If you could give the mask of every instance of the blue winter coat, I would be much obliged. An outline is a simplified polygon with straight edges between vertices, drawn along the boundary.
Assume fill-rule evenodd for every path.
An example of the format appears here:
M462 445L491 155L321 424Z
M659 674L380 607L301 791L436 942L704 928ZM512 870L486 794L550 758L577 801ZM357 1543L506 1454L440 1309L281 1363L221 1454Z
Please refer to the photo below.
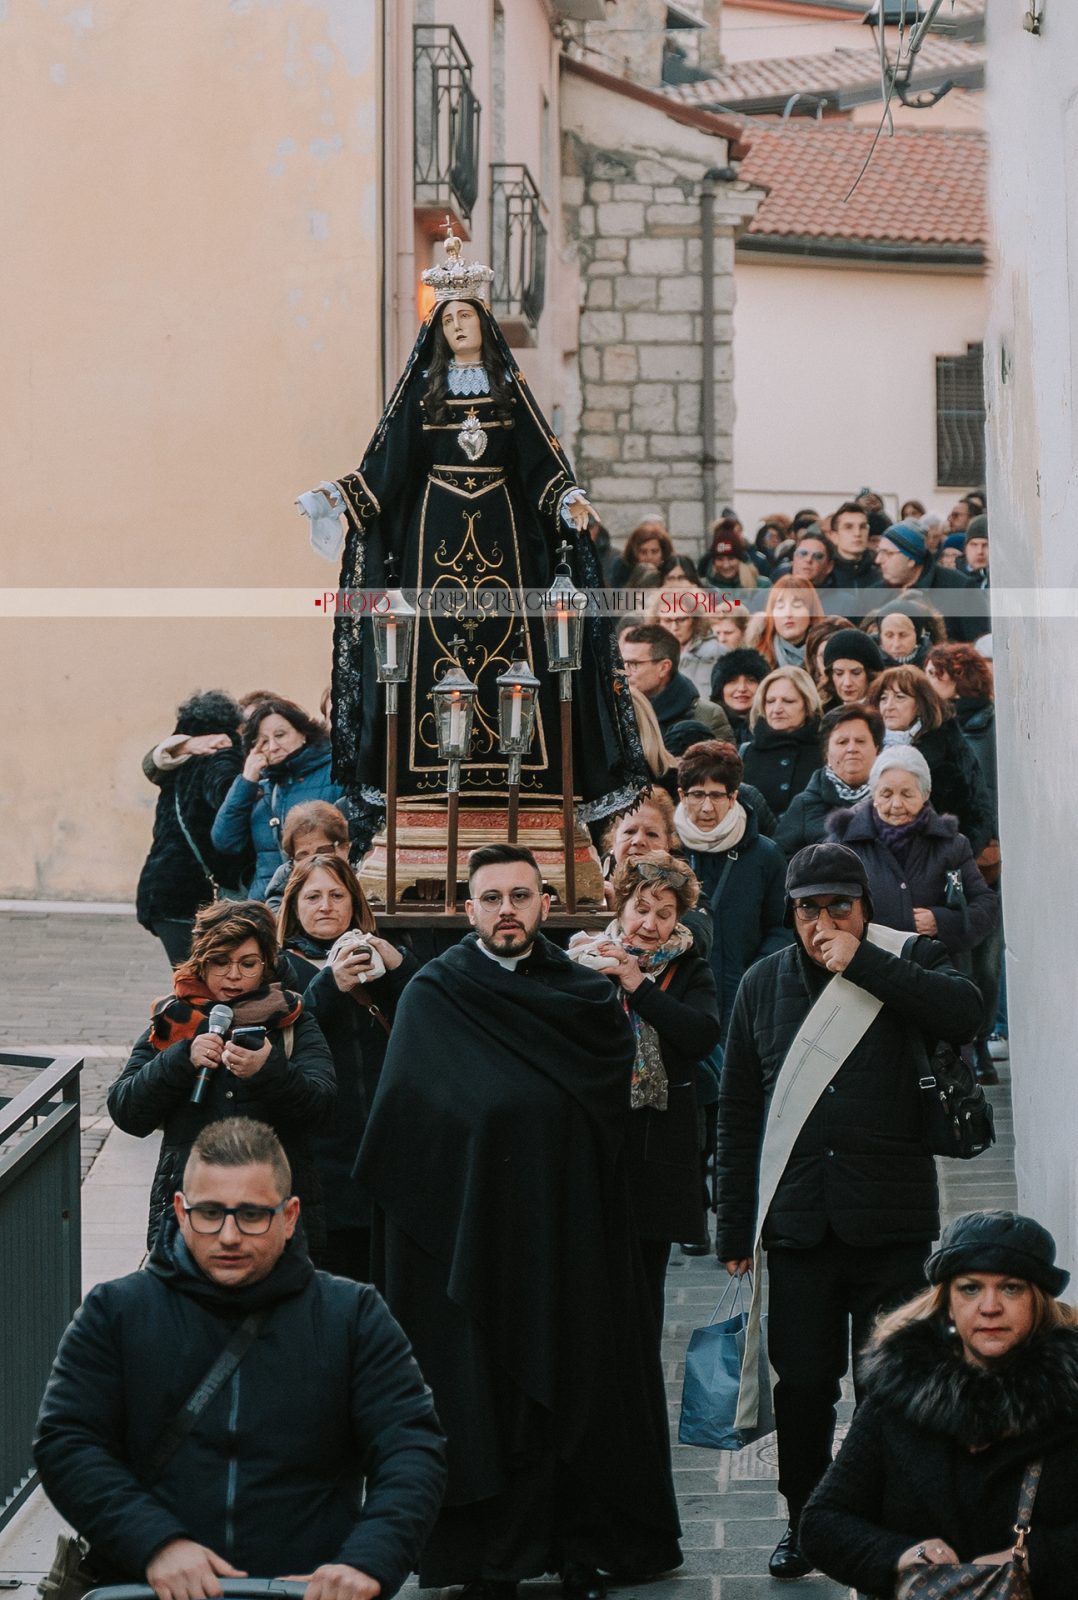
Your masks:
M718 992L722 1039L726 1034L738 986L745 971L752 963L792 943L792 933L784 926L786 857L773 840L760 835L754 809L742 798L748 821L744 835L735 848L725 852L685 851L701 886L700 903L710 908L714 930L710 961ZM729 860L730 870L723 874Z
M995 928L1000 915L998 898L985 882L975 862L969 841L959 831L955 817L937 814L930 804L927 826L912 839L901 862L877 834L872 818L872 802L869 797L854 807L831 814L826 836L854 850L865 865L876 923L900 930L915 931L914 907L930 909L937 920L937 937L951 955L974 948ZM966 900L966 911L945 905L946 878L949 871L959 871Z
M257 784L237 775L219 810L210 833L215 850L242 856L253 848L256 856L255 873L249 891L251 899L264 900L269 882L284 859L280 846L281 829L287 813L297 804L316 800L337 803L345 791L330 778L331 752L329 744L304 745L267 771Z

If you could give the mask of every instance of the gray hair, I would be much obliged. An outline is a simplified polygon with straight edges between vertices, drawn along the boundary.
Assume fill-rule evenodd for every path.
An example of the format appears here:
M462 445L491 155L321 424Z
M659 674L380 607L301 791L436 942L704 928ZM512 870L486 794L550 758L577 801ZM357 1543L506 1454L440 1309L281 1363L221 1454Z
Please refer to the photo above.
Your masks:
M925 800L931 795L932 783L931 771L925 758L917 748L910 744L888 746L878 755L871 768L868 779L870 790L873 796L884 774L888 771L897 769L906 772L915 779Z

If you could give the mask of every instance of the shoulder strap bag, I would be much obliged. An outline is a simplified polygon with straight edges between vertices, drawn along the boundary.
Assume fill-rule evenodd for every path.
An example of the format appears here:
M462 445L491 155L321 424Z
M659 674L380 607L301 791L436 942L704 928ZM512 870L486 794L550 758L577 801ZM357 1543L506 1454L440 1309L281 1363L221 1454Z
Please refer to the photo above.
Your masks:
M262 1309L251 1312L245 1317L179 1412L165 1427L150 1460L144 1482L148 1486L157 1480L177 1449L187 1437L211 1401L232 1376L258 1334L268 1312ZM76 1535L59 1535L52 1568L36 1587L41 1600L79 1600L98 1582L86 1563L91 1549L86 1540Z
M1017 1520L1014 1527L1016 1537L1009 1561L997 1566L985 1566L968 1563L941 1565L927 1563L913 1567L901 1574L895 1592L895 1600L998 1600L1033 1600L1025 1541L1030 1527L1035 1499L1043 1462L1036 1461L1027 1465L1021 1486Z
M762 1233L764 1222L800 1132L821 1095L883 1008L883 1002L837 973L822 990L802 1022L780 1068L771 1097L760 1155L758 1197L754 1243L753 1294L745 1337L745 1348L735 1425L739 1429L754 1430L761 1406L758 1378L761 1315ZM873 923L864 935L867 940L894 955L901 955L911 935Z
M247 898L245 891L232 889L221 884L211 871L188 828L181 810L178 790L174 788L174 808L177 820L186 842L201 870L211 886L214 901L227 900L240 901Z

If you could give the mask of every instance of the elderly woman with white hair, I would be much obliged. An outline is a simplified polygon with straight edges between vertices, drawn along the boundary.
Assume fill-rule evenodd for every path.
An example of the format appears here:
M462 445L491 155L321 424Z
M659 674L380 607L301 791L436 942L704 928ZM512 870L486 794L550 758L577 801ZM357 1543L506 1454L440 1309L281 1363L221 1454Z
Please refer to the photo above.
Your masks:
M929 801L933 782L925 757L911 744L885 748L869 770L869 794L854 807L834 812L828 820L828 837L853 849L864 862L871 892L875 922L939 939L951 956L973 949L996 927L1000 905L977 867L970 844L953 816L937 813Z

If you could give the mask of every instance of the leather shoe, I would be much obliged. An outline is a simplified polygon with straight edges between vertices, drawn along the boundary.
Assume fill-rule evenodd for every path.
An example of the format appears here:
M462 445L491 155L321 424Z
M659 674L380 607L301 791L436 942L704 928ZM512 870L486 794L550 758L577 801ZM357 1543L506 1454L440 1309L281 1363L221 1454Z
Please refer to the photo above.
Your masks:
M977 1083L983 1086L993 1086L1000 1084L1000 1079L995 1062L989 1053L986 1041L978 1038L975 1045L974 1068L974 1075Z
M692 1257L701 1257L710 1254L711 1248L710 1240L700 1243L680 1242L679 1248L682 1255Z
M781 1581L788 1581L798 1579L808 1574L812 1569L812 1565L799 1550L792 1525L788 1524L786 1529L775 1548L768 1562L768 1571L771 1576Z
M574 1564L566 1568L562 1575L562 1593L566 1600L605 1600L607 1593L607 1581L604 1575L594 1568Z

